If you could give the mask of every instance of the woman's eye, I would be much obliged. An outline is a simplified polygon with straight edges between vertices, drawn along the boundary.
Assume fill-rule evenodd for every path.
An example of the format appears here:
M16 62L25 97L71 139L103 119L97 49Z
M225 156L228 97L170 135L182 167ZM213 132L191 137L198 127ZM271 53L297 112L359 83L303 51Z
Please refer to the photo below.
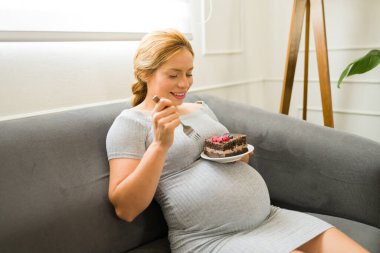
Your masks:
M186 74L188 77L192 77L193 75L190 73Z
M173 78L171 79L177 78L177 75L169 75L169 78Z

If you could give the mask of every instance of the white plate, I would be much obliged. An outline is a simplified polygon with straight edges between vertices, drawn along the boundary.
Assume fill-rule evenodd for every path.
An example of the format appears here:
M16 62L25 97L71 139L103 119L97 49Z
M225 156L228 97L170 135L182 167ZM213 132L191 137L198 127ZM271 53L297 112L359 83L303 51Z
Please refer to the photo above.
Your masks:
M252 145L248 144L247 147L248 147L248 151L239 155L227 157L221 158L213 158L208 156L203 152L201 153L201 157L204 159L217 162L220 163L228 163L233 162L239 160L243 157L250 152L251 152L255 149L254 148Z

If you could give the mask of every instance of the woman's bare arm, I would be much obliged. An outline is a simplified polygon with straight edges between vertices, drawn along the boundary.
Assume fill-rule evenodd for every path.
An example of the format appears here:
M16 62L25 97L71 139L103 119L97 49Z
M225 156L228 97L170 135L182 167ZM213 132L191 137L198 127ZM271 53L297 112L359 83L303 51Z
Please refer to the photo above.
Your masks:
M109 198L112 204L114 205L116 213L120 218L129 222L133 220L138 215L149 206L154 196L162 170L167 151L155 143L149 146L149 147L141 160L127 159L123 158L110 160L110 173L109 194Z

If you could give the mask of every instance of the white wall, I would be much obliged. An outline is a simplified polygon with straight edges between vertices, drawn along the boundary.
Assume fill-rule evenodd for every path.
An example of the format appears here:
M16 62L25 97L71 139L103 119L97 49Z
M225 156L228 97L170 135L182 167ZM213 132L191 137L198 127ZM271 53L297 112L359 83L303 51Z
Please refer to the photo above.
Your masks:
M132 79L132 52L138 43L123 42L4 42L0 42L0 117L29 113L38 111L105 101L124 97L128 95L128 85Z
M291 14L293 1L275 0L214 0L213 16L205 25L200 21L207 16L209 0L192 0L191 5L193 16L193 36L192 43L196 54L193 92L198 93L209 93L230 99L255 105L274 112L278 112L280 100ZM130 95L130 85L133 81L132 60L138 42L0 42L0 119L9 119L43 111L60 110L64 108L124 99ZM378 32L380 1L374 0L328 0L325 5L335 128L365 136L380 142L380 67L364 75L350 78L341 89L336 89L336 82L341 72L348 63L367 52L371 48L380 48L380 33ZM308 121L323 125L315 51L312 50L310 56L309 77L310 81ZM303 51L299 57L290 112L291 116L301 118L303 65ZM311 30L311 43L314 36Z

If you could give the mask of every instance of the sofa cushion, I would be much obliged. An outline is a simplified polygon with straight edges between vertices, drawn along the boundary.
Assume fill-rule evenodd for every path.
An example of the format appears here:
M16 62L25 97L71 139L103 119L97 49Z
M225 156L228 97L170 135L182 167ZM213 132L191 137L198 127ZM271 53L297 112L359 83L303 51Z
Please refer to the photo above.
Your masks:
M136 218L131 224L117 218L107 195L108 190L109 170L105 147L106 134L114 119L127 104L113 104L19 119L0 121L0 252L53 252L57 253L62 252L123 252L167 235L167 228L158 204L154 202L147 210Z

